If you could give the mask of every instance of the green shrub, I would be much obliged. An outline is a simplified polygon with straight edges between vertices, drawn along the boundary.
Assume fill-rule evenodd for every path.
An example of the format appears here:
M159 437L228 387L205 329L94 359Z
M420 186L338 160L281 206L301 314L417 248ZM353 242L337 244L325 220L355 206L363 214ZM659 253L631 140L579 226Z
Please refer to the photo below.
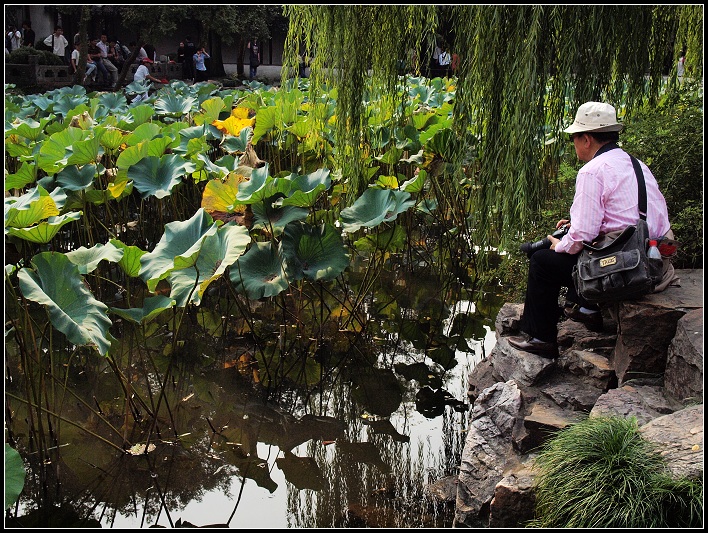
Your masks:
M666 199L670 219L675 237L681 244L673 263L676 268L702 268L703 258L703 97L701 85L685 82L677 92L668 92L658 105L645 107L628 121L625 133L621 136L623 148L645 162L655 176Z
M672 479L663 458L651 443L641 436L635 418L597 417L586 419L561 431L541 448L535 464L539 471L535 482L536 518L527 525L534 527L612 528L702 527L703 495L702 483L684 478Z
M44 65L62 65L64 64L61 58L51 52L23 46L11 52L7 58L6 63L11 64L29 64L29 56L37 56L37 64Z

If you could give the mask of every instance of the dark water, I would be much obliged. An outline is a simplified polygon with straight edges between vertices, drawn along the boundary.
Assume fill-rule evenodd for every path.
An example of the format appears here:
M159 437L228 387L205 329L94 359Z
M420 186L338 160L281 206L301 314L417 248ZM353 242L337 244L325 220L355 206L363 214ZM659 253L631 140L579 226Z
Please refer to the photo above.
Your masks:
M415 300L402 298L395 319L371 339L373 349L342 360L323 361L314 369L294 356L288 375L320 373L318 384L307 388L273 379L268 388L254 373L254 366L238 343L188 341L180 353L149 358L134 357L126 368L122 385L108 361L96 361L96 355L84 354L70 362L67 389L52 384L45 393L61 410L63 418L50 429L56 446L45 455L43 468L31 453L22 453L31 468L19 506L11 509L5 524L117 528L219 526L239 528L388 527L451 527L455 504L432 499L427 489L428 484L457 473L467 428L466 378L472 367L494 346L493 319L501 303L488 293L476 304L464 299L439 300L439 286L421 277L408 282L418 291ZM441 364L428 357L436 348L421 344L416 334L429 320L440 321L442 338L455 338L454 360ZM156 424L143 421L139 412L126 413L125 388L139 387L146 375L151 382L150 409L159 413ZM11 436L29 450L26 423L30 415L24 405L9 398ZM10 392L24 388L21 375L10 365L6 389ZM137 445L125 454L101 440L115 442L119 434ZM420 302L429 298L439 303L440 318ZM393 323L407 323L412 332L394 328ZM148 454L138 445L149 441ZM160 382L170 364L167 381Z

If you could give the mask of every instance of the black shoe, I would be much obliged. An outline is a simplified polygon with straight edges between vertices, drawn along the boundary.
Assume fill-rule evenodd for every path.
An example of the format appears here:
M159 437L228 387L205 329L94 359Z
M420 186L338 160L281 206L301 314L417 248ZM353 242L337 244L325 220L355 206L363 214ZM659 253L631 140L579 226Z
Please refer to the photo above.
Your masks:
M589 314L581 312L578 305L564 307L564 315L571 320L585 324L590 331L597 332L603 332L603 320L601 312L597 311Z
M540 340L533 338L527 340L523 337L519 336L513 336L508 338L508 342L513 348L538 355L545 358L554 359L558 357L558 348L556 343L540 341Z

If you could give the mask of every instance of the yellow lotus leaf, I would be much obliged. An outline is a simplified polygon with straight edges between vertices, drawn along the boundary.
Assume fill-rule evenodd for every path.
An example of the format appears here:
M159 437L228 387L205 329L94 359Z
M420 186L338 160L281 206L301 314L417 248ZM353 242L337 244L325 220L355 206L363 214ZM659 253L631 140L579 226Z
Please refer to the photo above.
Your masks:
M212 124L218 129L223 132L234 136L238 136L243 128L248 127L253 127L255 123L255 118L251 119L245 118L238 118L234 116L232 111L232 115L223 121L219 120L215 120Z
M245 119L249 119L250 110L249 108L241 107L237 107L232 109L231 116L235 118Z

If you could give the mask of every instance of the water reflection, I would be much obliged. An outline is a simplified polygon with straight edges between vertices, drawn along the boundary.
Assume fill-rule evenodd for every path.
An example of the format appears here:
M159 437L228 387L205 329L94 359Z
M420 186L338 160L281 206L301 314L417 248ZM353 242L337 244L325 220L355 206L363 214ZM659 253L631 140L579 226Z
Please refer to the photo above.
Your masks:
M157 411L157 423L150 430L155 449L143 455L121 454L96 436L115 443L117 433L132 442L146 442L145 431L121 402L123 388L106 362L88 362L72 376L71 388L81 400L65 393L61 420L54 429L57 445L43 461L30 455L32 470L17 510L12 510L5 525L45 525L62 511L71 511L71 522L57 525L117 527L122 528L208 526L250 528L401 527L451 527L453 508L430 497L426 485L457 472L467 427L466 380L469 371L494 343L489 316L480 317L473 302L459 298L451 308L421 291L389 320L384 317L373 362L368 353L323 371L324 381L307 392L293 385L281 385L275 394L266 394L247 368L228 363L230 354L213 357L214 364L205 367L188 357L160 356L153 370L135 361L125 379L152 403L145 407ZM30 433L26 425L32 415L24 404L10 400L13 436L21 441ZM170 362L170 377L161 402L142 387L139 375L146 371L158 385ZM22 379L14 379L8 389L21 398ZM437 327L451 343L440 343ZM91 405L98 405L103 417L96 417Z

